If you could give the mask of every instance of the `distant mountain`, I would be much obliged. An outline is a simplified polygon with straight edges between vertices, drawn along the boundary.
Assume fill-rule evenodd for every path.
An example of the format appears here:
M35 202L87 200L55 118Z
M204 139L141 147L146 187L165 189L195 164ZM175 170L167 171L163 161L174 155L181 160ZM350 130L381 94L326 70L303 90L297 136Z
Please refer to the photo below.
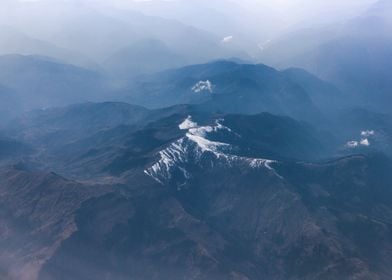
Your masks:
M7 15L17 29L34 38L52 43L59 47L79 53L97 64L105 63L109 58L122 56L123 61L118 61L120 65L112 65L117 60L112 60L109 70L121 68L123 63L130 66L133 61L126 61L136 57L140 58L137 47L132 54L133 49L138 42L148 40L159 41L166 45L170 51L181 59L174 62L183 66L183 58L186 57L186 64L203 63L215 59L247 55L234 48L229 48L221 43L222 38L211 33L176 21L153 16L147 16L137 11L94 7L85 3L81 3L70 1L59 1L50 4L50 14L46 1L15 2L14 7ZM144 69L149 69L151 61L147 61ZM36 20L45 14L45 21ZM159 67L158 60L155 67ZM7 22L6 16L3 21ZM51 24L47 25L48 20Z
M0 85L0 119L1 117L0 125L2 125L7 122L14 117L21 113L21 106L20 101L16 95L17 94L10 89L4 86Z
M334 83L351 97L351 102L375 110L380 110L391 113L390 108L385 105L391 103L391 95L389 90L392 85L392 81L388 72L391 67L392 47L392 40L390 36L392 29L391 17L392 11L389 1L380 1L362 15L343 24L316 29L299 31L288 35L270 44L263 54L263 61L276 66L285 67L294 66L303 68L317 75L322 78Z
M36 55L52 57L65 61L69 63L83 66L88 67L96 67L93 62L83 57L83 55L79 54L75 51L72 51L61 48L53 44L40 40L31 37L14 28L7 26L0 26L0 34L2 38L0 45L0 55L18 54L23 55Z
M292 71L281 72L264 65L238 64L234 62L224 61L219 61L206 64L198 65L162 72L139 79L130 84L128 91L123 95L128 94L127 100L133 103L155 108L180 104L198 104L206 110L234 113L252 113L268 112L287 115L307 120L316 115L323 109L326 100L335 100L335 104L342 96L337 89L309 74L294 75Z
M142 13L130 10L120 10L105 8L99 11L108 17L120 20L128 25L124 28L131 28L139 33L123 47L127 48L141 41L160 41L170 49L174 53L182 58L185 58L187 64L205 63L214 59L218 59L234 57L240 57L247 60L250 56L240 48L228 46L222 42L222 37L212 32L205 28L198 28L191 24L185 24L181 21L166 19L160 16L147 16ZM177 4L173 2L164 4L173 5Z
M107 102L105 103L86 103L73 105L66 107L37 110L27 113L12 121L7 127L8 133L31 142L44 145L63 143L63 144L73 140L82 138L99 131L116 127L122 125L134 125L148 118L150 112L145 108L124 103Z
M154 1L154 3L147 1L140 1L129 4L134 8L141 11L146 14L173 19L195 27L201 30L208 30L218 36L222 41L222 45L232 49L241 49L252 55L259 51L259 45L272 37L284 28L285 23L276 12L268 5L260 3L249 5L242 3L246 1L237 1L211 0L207 1L199 0L197 6L193 3L189 1Z
M327 114L331 114L348 106L348 98L347 94L338 89L336 86L329 82L325 81L302 69L296 68L289 68L291 69L284 70L283 73L292 80L299 84L303 88L307 91L309 95L313 102L317 105L318 109Z
M12 90L16 98L21 104L23 109L30 109L62 105L91 100L99 100L104 97L105 91L105 86L103 77L98 73L79 67L63 63L47 57L14 55L8 55L4 56L0 56L0 83Z
M162 42L157 40L142 40L130 46L122 49L118 51L110 57L103 63L103 66L115 80L127 80L135 76L138 76L142 74L148 74L182 66L186 64L187 59L177 54Z

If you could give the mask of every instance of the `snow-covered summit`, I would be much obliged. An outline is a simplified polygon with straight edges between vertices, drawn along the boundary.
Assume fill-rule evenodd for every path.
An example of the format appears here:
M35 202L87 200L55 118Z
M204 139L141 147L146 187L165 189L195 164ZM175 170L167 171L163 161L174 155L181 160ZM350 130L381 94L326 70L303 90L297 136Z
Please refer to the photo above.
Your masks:
M245 165L251 168L265 168L280 177L271 166L277 161L268 159L254 158L250 158L236 155L232 153L233 147L229 144L217 141L210 140L209 136L222 131L231 133L231 129L223 125L220 120L216 120L214 125L200 126L192 120L191 115L178 126L181 130L187 130L185 136L177 140L164 149L159 152L159 160L144 172L162 184L169 182L174 176L180 174L182 180L186 180L192 177L190 167L195 165L203 168L203 166L214 166L214 164L221 164L230 167L234 165Z

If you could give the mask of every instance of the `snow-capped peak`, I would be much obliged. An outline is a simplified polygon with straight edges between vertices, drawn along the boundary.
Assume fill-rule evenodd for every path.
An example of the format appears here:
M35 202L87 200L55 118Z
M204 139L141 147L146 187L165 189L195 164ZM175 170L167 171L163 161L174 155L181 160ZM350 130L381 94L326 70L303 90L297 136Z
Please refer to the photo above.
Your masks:
M191 173L186 166L193 165L203 166L204 161L215 161L226 166L232 166L235 164L247 165L251 168L255 169L260 168L265 168L274 172L280 178L271 165L277 161L267 159L251 158L236 155L229 153L233 150L230 144L207 139L209 135L223 130L227 132L232 133L231 129L223 125L220 120L216 120L214 125L206 126L199 126L196 122L192 121L192 117L188 116L179 126L181 130L188 130L185 136L174 142L158 153L160 158L154 165L144 171L148 175L160 183L163 184L171 179L174 173L181 174L184 180L191 178ZM233 137L237 136L233 133Z

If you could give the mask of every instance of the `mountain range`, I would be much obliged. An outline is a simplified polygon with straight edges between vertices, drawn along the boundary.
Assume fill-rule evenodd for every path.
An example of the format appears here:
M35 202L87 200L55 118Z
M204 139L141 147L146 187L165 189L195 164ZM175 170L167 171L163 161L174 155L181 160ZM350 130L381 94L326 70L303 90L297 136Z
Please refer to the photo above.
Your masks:
M181 104L197 104L206 111L218 111L232 113L244 113L251 114L265 112L293 116L300 119L308 119L317 115L330 114L332 109L337 107L345 102L345 95L334 86L310 74L298 69L292 69L285 71L279 71L264 65L256 65L239 63L231 61L217 61L211 63L186 67L157 73L152 75L148 75L131 80L126 90L122 90L118 95L127 97L122 100L152 108L171 106ZM332 106L323 106L328 101Z
M5 1L0 4L0 81L0 280L127 280L388 280L392 278L392 128L390 63L391 53L391 3L385 0L378 1L361 14L342 22L293 31L292 25L283 36L284 26L268 8L258 11L250 9L246 1L200 1L197 6L191 1L115 1L115 5L96 1ZM262 14L266 26L258 26ZM167 17L158 16L164 10Z
M9 138L29 148L30 152L1 161L2 227L7 229L0 239L2 249L2 271L16 279L126 279L130 277L145 279L180 279L192 277L196 279L320 279L388 279L392 272L389 268L391 239L390 230L391 219L389 179L390 159L371 147L364 147L362 154L340 155L342 149L351 150L342 143L332 147L328 135L303 122L266 113L255 115L238 115L207 112L196 106L184 105L152 110L123 103L87 103L68 107L35 111L13 122L4 132ZM19 255L11 254L18 247ZM25 246L18 245L23 239Z
M392 43L389 35L392 29L391 19L392 9L389 1L377 1L377 2L361 15L343 23L334 25L317 28L296 31L288 34L270 43L262 55L263 61L278 67L301 67L336 85L351 97L351 102L361 106L365 106L372 110L381 110L390 114L389 104L391 81L388 71L392 55L391 50Z
M0 43L0 53L8 54L15 53L52 56L81 66L100 67L121 81L124 76L142 74L147 71L168 69L172 67L198 63L203 63L214 59L236 57L248 57L246 53L236 48L228 47L221 43L222 38L212 33L181 22L154 16L148 16L134 10L123 10L105 7L92 7L83 3L71 1L57 1L51 4L50 1L45 0L41 1L31 1L15 2L10 4L6 13L0 23L7 27L7 21L12 21L13 25L11 34L4 28L5 39L12 38L4 43L3 49ZM168 52L173 54L170 61L158 61L151 70L151 57L158 58L155 52L165 50L151 46L151 42L156 42L159 47L166 46ZM46 12L50 2L50 13ZM135 57L139 57L139 61L132 61ZM146 59L146 65L144 65L142 58ZM99 30L99 32L90 32L90 30ZM50 26L46 23L50 21ZM139 70L137 66L141 66Z
M13 102L16 106L12 106L14 113L18 113L28 110L75 103L90 100L99 100L105 93L105 79L100 73L59 61L49 57L16 55L8 55L0 56L0 83L5 87L4 92L8 91L12 93L6 102ZM6 93L4 93L3 98L6 98Z

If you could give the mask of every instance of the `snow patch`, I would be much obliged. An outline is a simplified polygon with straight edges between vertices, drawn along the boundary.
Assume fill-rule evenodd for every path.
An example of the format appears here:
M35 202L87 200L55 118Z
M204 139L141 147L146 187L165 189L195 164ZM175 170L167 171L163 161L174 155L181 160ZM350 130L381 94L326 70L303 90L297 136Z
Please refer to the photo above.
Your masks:
M362 137L368 137L373 136L375 135L375 131L373 130L365 130L367 131L362 131L361 134Z
M231 145L223 143L209 140L200 136L191 134L192 133L187 133L186 136L188 139L197 144L198 147L200 148L201 152L209 152L217 154L219 150L219 148L224 147L228 147Z
M197 127L198 125L197 123L192 121L192 117L190 116L189 116L179 125L179 129L182 130L188 130L188 129Z
M359 142L357 141L351 141L347 142L346 146L350 148L354 148L359 146Z
M213 84L208 80L204 81L200 81L198 82L191 88L193 92L197 93L201 93L202 92L207 91L211 93L213 93Z
M360 136L361 137L360 140L356 140L350 141L346 143L346 147L351 148L356 148L362 146L364 146L369 147L371 144L369 138L375 135L375 131L373 130L363 130L365 131L361 131Z
M187 138L197 144L200 149L204 152L209 152L216 153L223 147L229 148L230 146L229 144L223 143L216 141L212 141L207 139L208 134L212 133L217 132L220 130L225 130L231 132L231 129L228 128L224 126L219 122L222 120L217 120L214 126L206 126L194 127L189 129L187 134L186 135Z
M368 139L362 139L360 142L361 145L364 146L370 146L370 143Z
M222 43L230 43L234 38L234 36L230 35L231 36L227 36L222 39Z

